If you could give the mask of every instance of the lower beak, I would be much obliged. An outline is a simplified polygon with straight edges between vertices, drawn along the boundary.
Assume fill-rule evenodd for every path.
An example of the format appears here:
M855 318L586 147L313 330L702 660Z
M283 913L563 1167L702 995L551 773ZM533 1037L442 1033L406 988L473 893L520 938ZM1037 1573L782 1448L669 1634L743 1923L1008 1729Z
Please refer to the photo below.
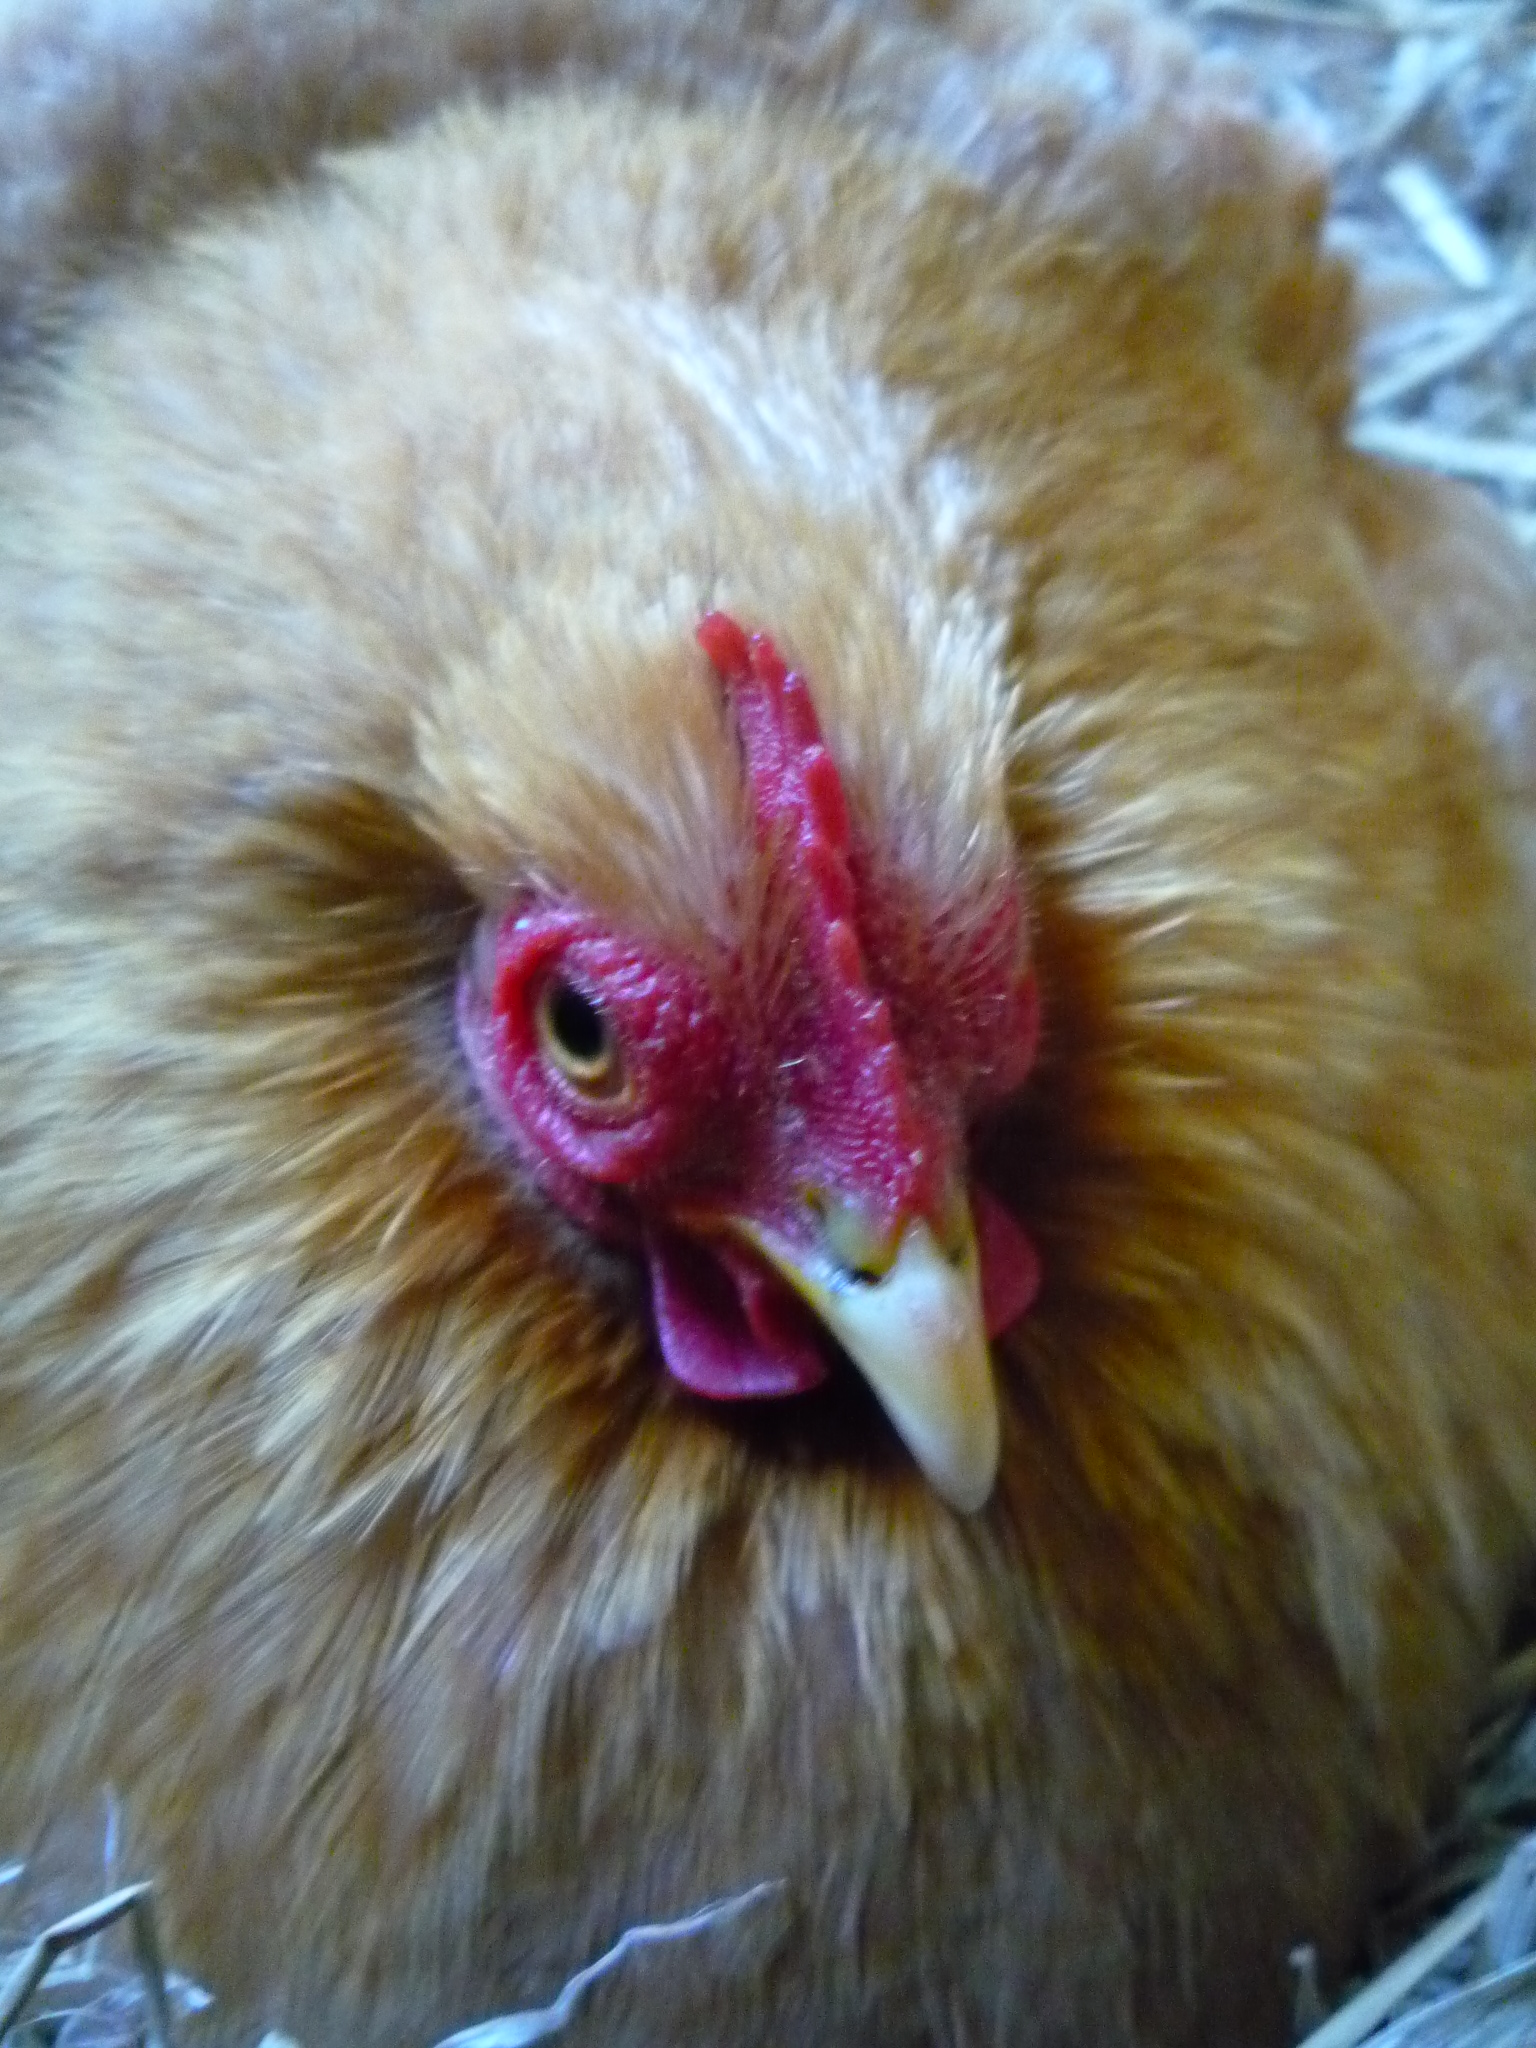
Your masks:
M998 1410L983 1312L979 1262L968 1206L961 1205L963 1222L950 1249L941 1248L926 1220L909 1224L888 1267L875 1279L852 1274L829 1253L792 1248L744 1218L735 1227L814 1312L859 1368L923 1473L949 1504L967 1514L983 1508L993 1488L999 1456Z

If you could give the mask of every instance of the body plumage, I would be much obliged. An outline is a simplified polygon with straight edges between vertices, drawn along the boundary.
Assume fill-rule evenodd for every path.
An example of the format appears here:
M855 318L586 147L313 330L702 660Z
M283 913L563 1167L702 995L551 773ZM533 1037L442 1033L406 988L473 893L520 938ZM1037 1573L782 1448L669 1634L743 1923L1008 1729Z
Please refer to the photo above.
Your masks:
M1319 248L1316 179L1174 70L1113 121L1066 138L1050 176L984 179L820 96L680 108L613 86L459 108L185 237L105 287L8 425L0 525L5 836L0 852L0 1456L0 1839L113 1785L136 1861L163 1883L173 1951L216 1990L218 2023L399 2048L552 1990L627 1924L780 1879L784 1909L741 1924L709 1971L657 1965L601 1993L604 2040L1183 2042L1282 2038L1288 1947L1346 1928L1449 1762L1536 1535L1536 1105L1519 797L1476 715L1477 575L1453 660L1435 640L1434 550L1476 512L1347 448L1349 282ZM964 1172L1034 1243L1040 1293L990 1344L999 1442L981 1513L947 1503L846 1359L790 1400L701 1399L657 1350L649 1182L617 1192L639 1236L595 1226L464 1025L525 914L579 916L743 990L760 1037L801 961L801 925L701 621L722 612L770 640L803 681L844 808L862 968L911 1073L979 999L957 967L1002 894L1017 902L1040 1039L963 1123ZM1518 578L1488 571L1487 642L1508 638ZM1119 29L1097 61L1140 62Z

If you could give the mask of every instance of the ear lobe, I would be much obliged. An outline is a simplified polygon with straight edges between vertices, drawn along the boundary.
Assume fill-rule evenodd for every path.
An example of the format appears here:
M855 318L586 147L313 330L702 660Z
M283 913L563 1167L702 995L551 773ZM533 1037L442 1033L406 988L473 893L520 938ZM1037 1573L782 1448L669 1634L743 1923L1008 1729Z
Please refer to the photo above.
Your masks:
M432 901L454 916L471 914L474 901L433 839L394 796L370 783L317 771L248 774L231 783L230 840L241 861L326 885L343 901L350 887L358 895L380 892Z
M212 859L200 862L207 887L221 896L218 924L263 982L316 993L354 982L360 1000L371 986L377 998L406 981L449 986L457 960L470 939L478 907L438 846L393 795L369 783L316 771L247 775L232 783Z

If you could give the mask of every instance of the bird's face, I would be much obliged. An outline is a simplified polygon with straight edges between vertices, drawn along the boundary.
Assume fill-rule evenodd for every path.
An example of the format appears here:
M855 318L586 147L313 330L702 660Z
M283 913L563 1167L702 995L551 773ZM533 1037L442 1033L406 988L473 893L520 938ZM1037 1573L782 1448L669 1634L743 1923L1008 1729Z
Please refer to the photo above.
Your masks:
M803 678L788 671L770 643L713 612L697 631L734 718L767 917L754 920L754 943L685 948L627 931L581 902L526 890L483 925L460 976L460 1039L482 1095L549 1195L585 1228L638 1249L649 1270L656 1336L668 1370L693 1393L720 1401L798 1395L824 1379L839 1346L864 1375L925 1474L954 1506L974 1510L990 1495L999 1449L988 1340L1024 1312L1037 1288L1037 1259L1020 1225L968 1175L967 1136L977 1116L1022 1083L1037 1044L1037 997L1019 888L998 891L986 917L956 928L915 934L870 873Z

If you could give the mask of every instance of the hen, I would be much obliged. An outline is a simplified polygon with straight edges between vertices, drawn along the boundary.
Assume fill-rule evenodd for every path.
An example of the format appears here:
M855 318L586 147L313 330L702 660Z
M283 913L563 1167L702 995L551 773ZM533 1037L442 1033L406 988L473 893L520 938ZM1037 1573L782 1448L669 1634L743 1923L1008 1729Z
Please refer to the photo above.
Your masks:
M158 1879L173 1953L215 1990L214 2037L409 2048L554 1988L623 1929L770 1880L781 1902L712 1944L620 1974L595 1999L593 2039L1122 2048L1284 2040L1290 1946L1337 1948L1453 1754L1536 1534L1536 1133L1523 763L1493 749L1488 694L1527 701L1532 599L1508 545L1465 499L1348 450L1351 282L1320 249L1318 173L1162 29L1111 10L1029 26L1017 10L476 12L380 6L342 58L338 8L262 9L294 90L260 72L238 10L191 10L183 97L167 94L118 220L88 106L10 276L13 371L0 500L5 835L0 850L0 1842L14 1846L111 1785L133 1867ZM569 58L562 80L443 112L124 261L120 242L272 164L304 169L329 76L357 131Z

